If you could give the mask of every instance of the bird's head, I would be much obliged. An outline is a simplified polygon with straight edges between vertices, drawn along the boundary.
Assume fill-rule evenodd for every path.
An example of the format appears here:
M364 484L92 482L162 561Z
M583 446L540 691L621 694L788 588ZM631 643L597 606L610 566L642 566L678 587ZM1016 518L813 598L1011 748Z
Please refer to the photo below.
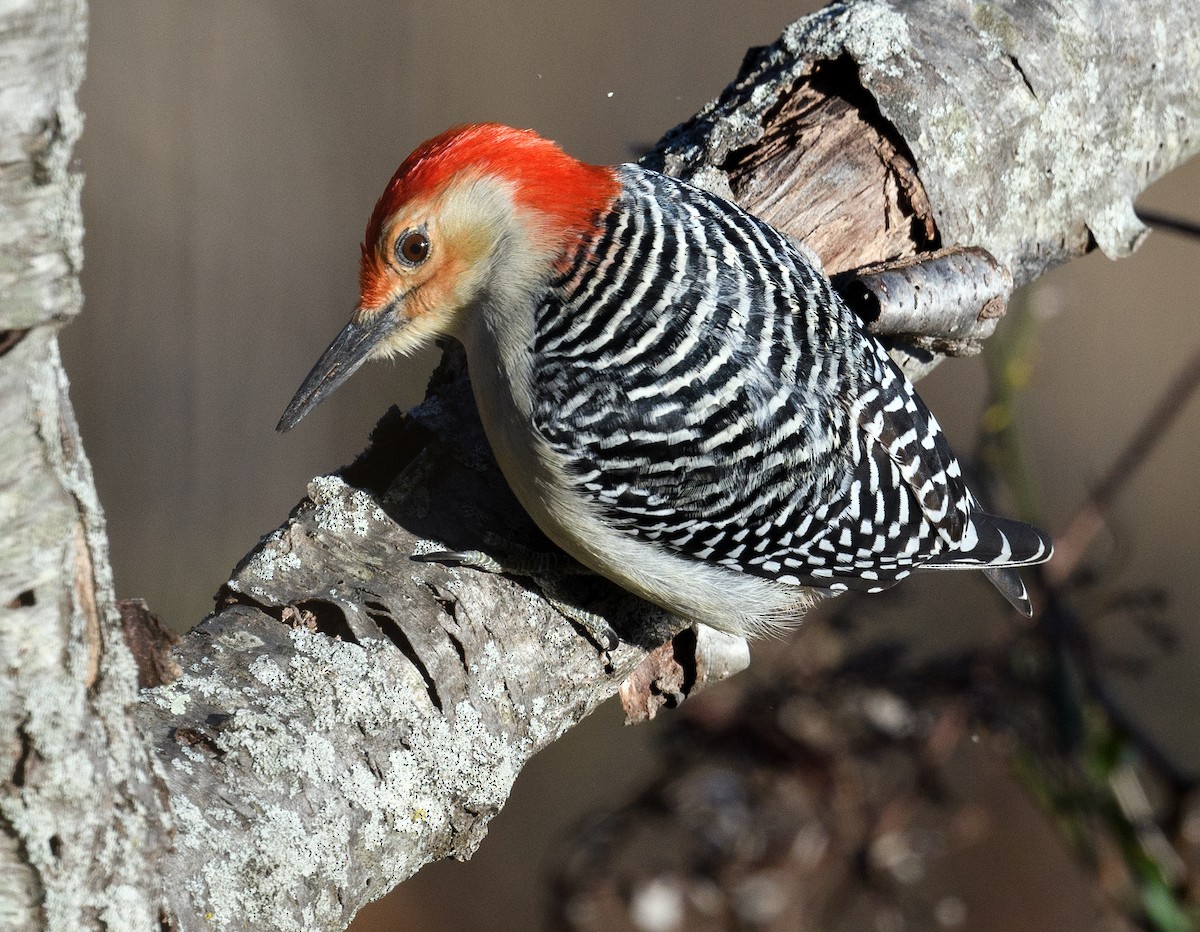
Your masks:
M469 315L479 312L483 303L529 295L552 275L557 264L595 223L597 215L613 201L618 187L612 169L581 163L536 133L495 124L475 124L450 129L420 145L397 169L371 215L361 248L360 301L350 320L320 358L285 411L276 429L286 432L369 359L412 353L439 335L461 337Z

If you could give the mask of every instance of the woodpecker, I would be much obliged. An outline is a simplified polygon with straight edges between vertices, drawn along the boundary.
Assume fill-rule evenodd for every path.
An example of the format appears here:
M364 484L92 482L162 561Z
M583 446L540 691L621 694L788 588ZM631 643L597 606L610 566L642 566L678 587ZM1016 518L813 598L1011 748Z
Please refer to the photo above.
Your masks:
M1029 525L984 512L964 483L959 464L932 414L878 341L866 331L813 261L783 233L717 196L632 163L609 167L582 163L536 133L495 124L473 124L449 130L420 145L397 169L371 215L361 249L360 304L303 383L277 425L288 431L368 359L410 354L443 334L463 343L480 418L502 472L522 506L551 540L586 567L682 618L747 636L798 620L819 596L848 590L883 591L919 568L982 569L1018 611L1032 613L1016 567L1040 563L1053 553L1049 537Z

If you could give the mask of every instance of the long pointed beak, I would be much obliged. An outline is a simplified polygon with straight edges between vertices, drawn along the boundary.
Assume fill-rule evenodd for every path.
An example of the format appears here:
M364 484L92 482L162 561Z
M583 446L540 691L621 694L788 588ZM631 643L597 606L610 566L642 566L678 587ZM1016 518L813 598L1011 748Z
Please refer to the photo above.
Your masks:
M395 326L395 308L385 308L362 322L352 320L335 338L314 366L287 407L275 429L280 432L288 431L354 373L366 361L375 345Z

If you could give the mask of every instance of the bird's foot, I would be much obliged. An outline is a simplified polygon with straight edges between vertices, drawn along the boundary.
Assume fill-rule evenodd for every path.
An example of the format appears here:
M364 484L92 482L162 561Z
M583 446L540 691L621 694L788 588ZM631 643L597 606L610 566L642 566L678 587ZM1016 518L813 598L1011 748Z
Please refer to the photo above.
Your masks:
M583 630L589 640L607 656L619 646L620 640L618 635L603 616L564 601L555 595L553 583L539 578L537 581L550 605L563 616Z
M593 575L591 571L561 551L555 552L537 551L491 533L484 533L484 541L490 550L503 554L502 561L481 550L451 551L440 551L413 555L412 559L422 562L430 562L453 566L463 566L496 574L505 574L537 579L543 576Z
M450 566L471 568L494 574L502 574L509 571L497 560L488 554L477 550L466 551L439 551L420 554L413 554L411 558L418 562L434 563Z
M605 618L598 614L579 607L566 600L557 579L571 575L592 575L591 571L563 553L550 553L535 551L504 541L501 547L505 553L504 562L480 550L452 551L439 551L412 555L414 561L470 568L489 573L510 575L533 579L542 590L547 602L559 613L583 630L586 636L606 655L619 645L619 637ZM488 544L497 542L489 539Z

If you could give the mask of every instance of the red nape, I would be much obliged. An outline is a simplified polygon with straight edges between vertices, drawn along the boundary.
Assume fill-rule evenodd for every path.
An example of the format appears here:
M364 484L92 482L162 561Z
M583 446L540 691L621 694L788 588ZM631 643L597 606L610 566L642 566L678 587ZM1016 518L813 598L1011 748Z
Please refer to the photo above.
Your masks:
M373 211L362 243L364 262L376 250L384 222L393 212L416 196L434 192L460 171L471 170L513 181L517 202L549 217L561 225L564 233L588 228L597 212L607 207L617 193L618 183L610 168L582 163L568 155L555 143L529 130L519 130L493 122L454 127L424 142L405 159L391 179Z

